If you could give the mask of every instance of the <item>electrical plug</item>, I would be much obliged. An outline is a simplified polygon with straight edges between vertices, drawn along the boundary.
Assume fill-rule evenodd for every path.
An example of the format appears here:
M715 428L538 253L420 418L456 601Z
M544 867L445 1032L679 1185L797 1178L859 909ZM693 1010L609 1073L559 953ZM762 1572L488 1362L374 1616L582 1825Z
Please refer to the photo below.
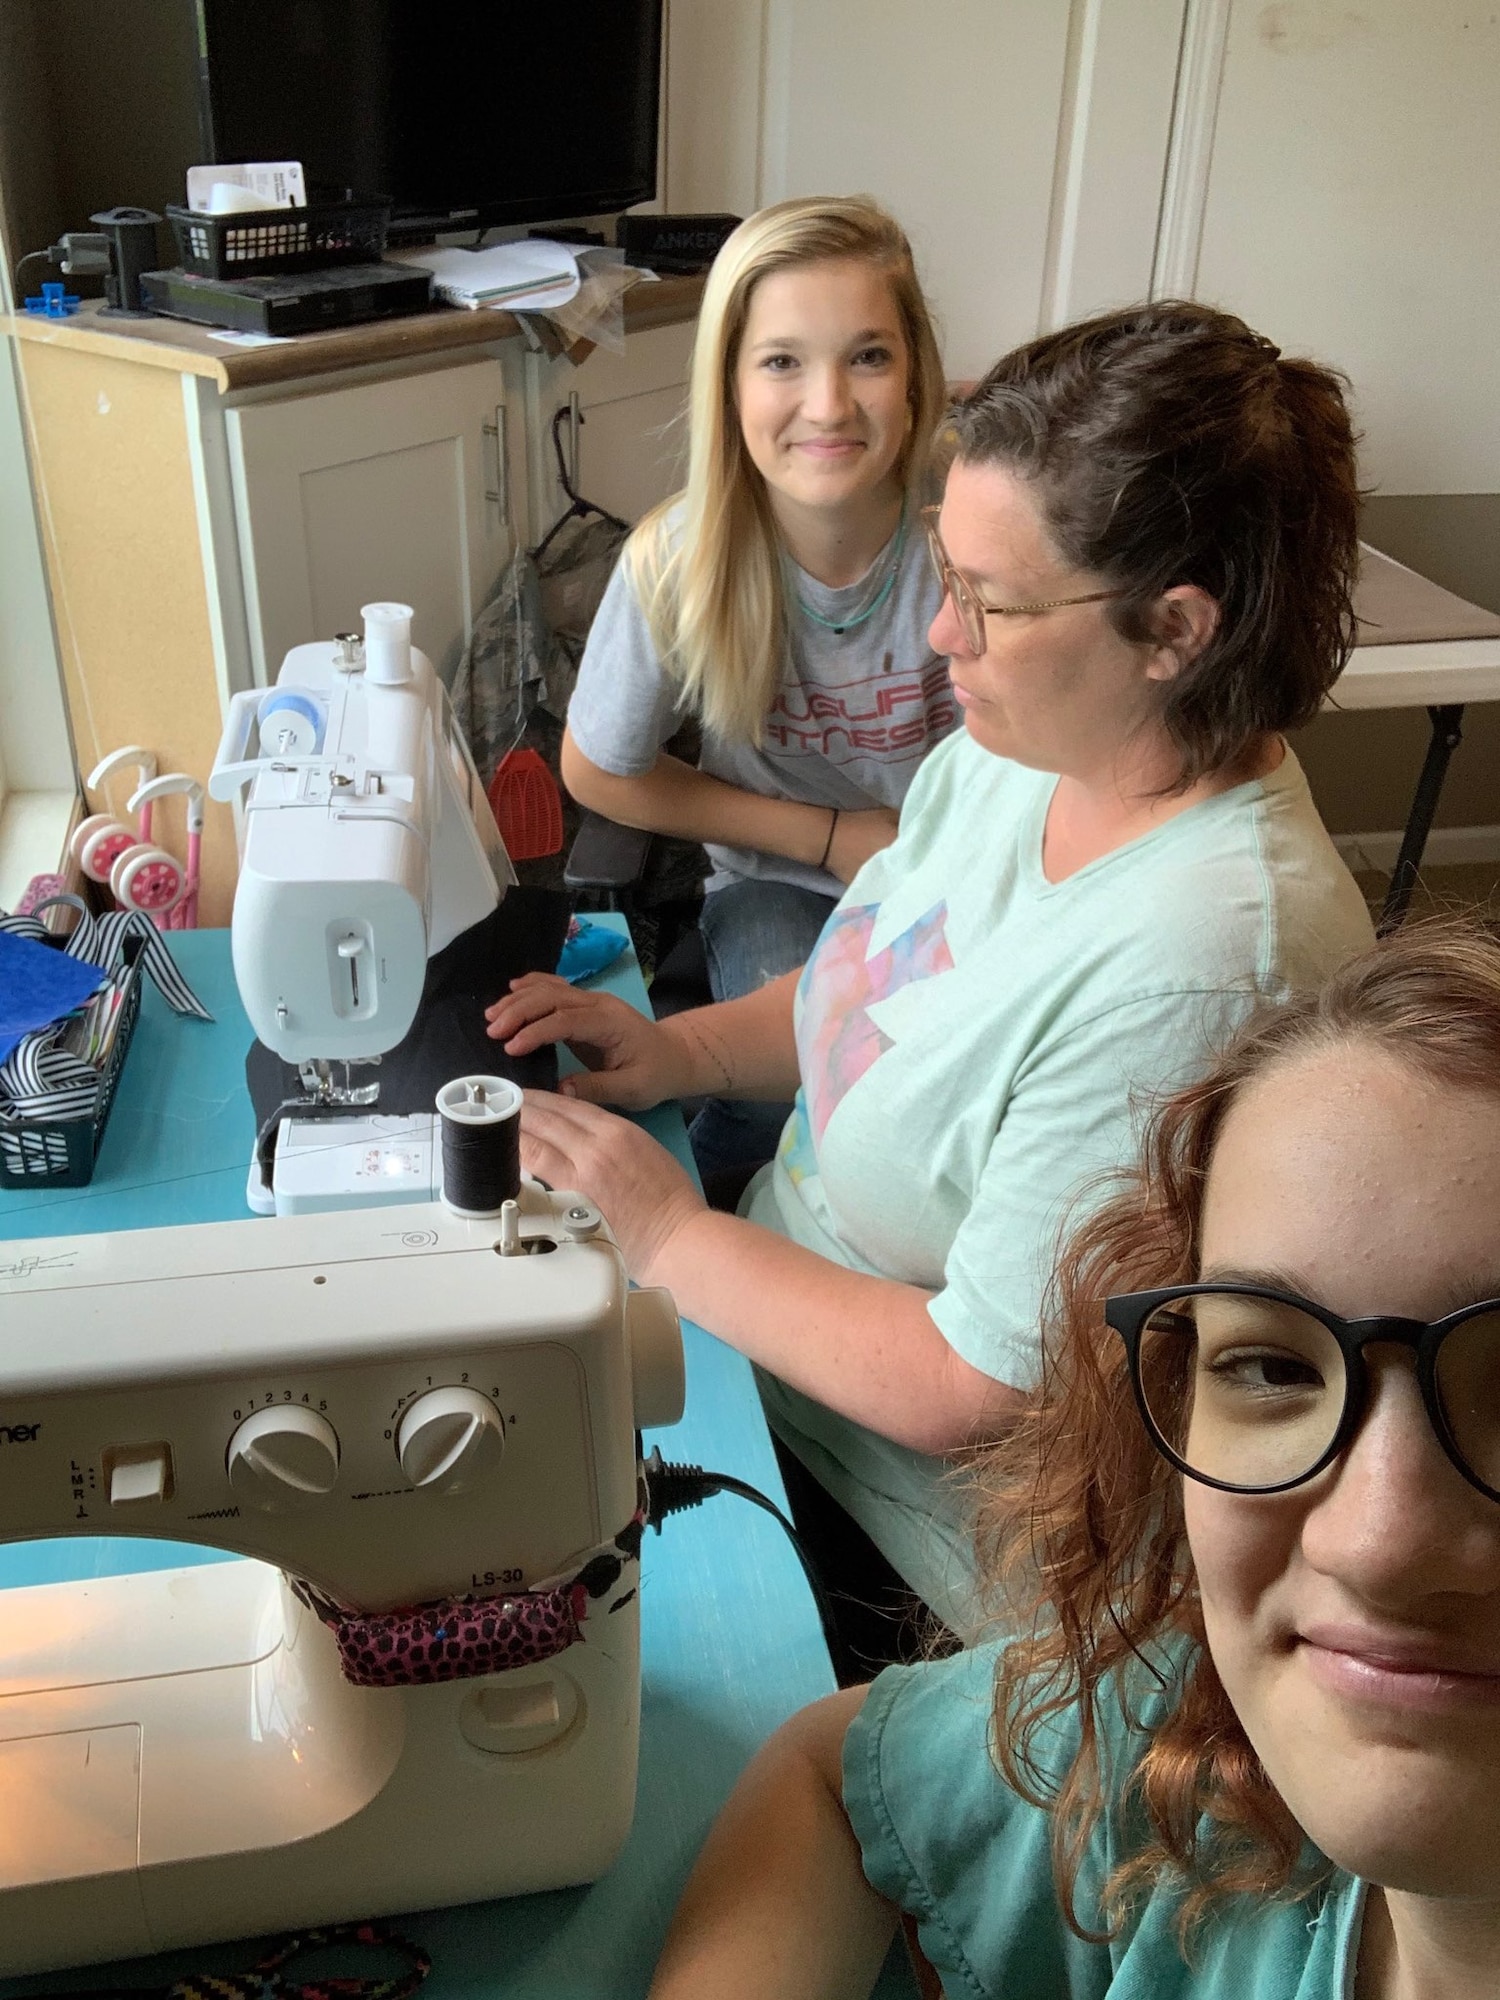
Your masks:
M103 274L110 270L109 239L101 232L66 232L47 252L65 275Z

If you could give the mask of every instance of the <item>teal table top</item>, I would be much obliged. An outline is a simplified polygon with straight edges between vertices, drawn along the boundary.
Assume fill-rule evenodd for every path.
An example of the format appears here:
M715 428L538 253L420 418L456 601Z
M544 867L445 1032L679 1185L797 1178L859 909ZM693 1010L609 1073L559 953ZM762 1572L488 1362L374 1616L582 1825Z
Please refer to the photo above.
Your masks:
M811 1597L785 1536L758 1508L721 1497L647 1535L642 1568L642 1727L637 1811L627 1847L610 1874L587 1888L414 1914L395 1924L428 1947L434 1962L423 2000L625 2000L644 1993L671 1911L706 1830L753 1750L793 1711L834 1685ZM0 1245L47 1236L242 1218L254 1124L242 1072L251 1033L234 983L226 931L172 934L180 967L215 1017L211 1025L174 1017L149 985L92 1184L84 1189L0 1193ZM646 1438L668 1456L741 1477L786 1506L748 1363L700 1329L686 1325L687 1405L681 1424ZM135 1540L91 1538L0 1547L0 1588L225 1559L200 1549ZM243 1943L0 1984L3 1997L166 1982L193 1969L243 1970L251 1960ZM645 1007L645 990L629 951L597 984ZM681 1117L665 1106L641 1121L682 1160L689 1160ZM880 2000L905 2000L915 1989L894 1952L879 1989Z

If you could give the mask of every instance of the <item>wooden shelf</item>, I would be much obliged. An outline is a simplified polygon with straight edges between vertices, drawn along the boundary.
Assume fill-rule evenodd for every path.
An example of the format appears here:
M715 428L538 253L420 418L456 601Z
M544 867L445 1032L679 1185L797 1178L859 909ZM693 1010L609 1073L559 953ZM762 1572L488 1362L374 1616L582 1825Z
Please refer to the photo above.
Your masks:
M401 318L305 335L264 347L241 347L216 339L208 328L159 317L126 318L110 314L93 300L68 320L51 320L26 313L0 317L0 330L25 341L212 379L221 394L378 364L422 359L482 347L521 335L521 321L509 311L485 309L470 311L446 307ZM696 276L667 278L634 286L623 299L624 326L631 333L696 318L705 280Z

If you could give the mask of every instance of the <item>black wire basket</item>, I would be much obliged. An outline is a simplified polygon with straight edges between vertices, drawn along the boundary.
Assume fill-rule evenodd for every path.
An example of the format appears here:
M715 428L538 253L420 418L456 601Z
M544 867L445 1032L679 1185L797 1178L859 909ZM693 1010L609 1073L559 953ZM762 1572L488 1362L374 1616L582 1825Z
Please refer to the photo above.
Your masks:
M123 1065L141 1008L143 962L138 945L124 985L115 1031L100 1075L93 1112L65 1120L31 1118L0 1124L0 1187L17 1190L88 1186L104 1136Z
M303 206L215 215L168 204L165 213L175 233L180 264L186 272L222 280L261 275L288 274L381 260L391 213L391 202L378 196Z

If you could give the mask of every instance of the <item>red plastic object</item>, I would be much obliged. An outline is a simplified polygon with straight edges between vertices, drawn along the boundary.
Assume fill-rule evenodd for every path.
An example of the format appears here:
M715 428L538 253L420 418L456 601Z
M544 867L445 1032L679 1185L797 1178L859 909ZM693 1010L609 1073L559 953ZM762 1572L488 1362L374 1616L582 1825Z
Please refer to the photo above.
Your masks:
M562 801L555 779L539 752L529 747L508 753L498 765L487 796L507 851L513 860L537 860L560 852L564 841Z

